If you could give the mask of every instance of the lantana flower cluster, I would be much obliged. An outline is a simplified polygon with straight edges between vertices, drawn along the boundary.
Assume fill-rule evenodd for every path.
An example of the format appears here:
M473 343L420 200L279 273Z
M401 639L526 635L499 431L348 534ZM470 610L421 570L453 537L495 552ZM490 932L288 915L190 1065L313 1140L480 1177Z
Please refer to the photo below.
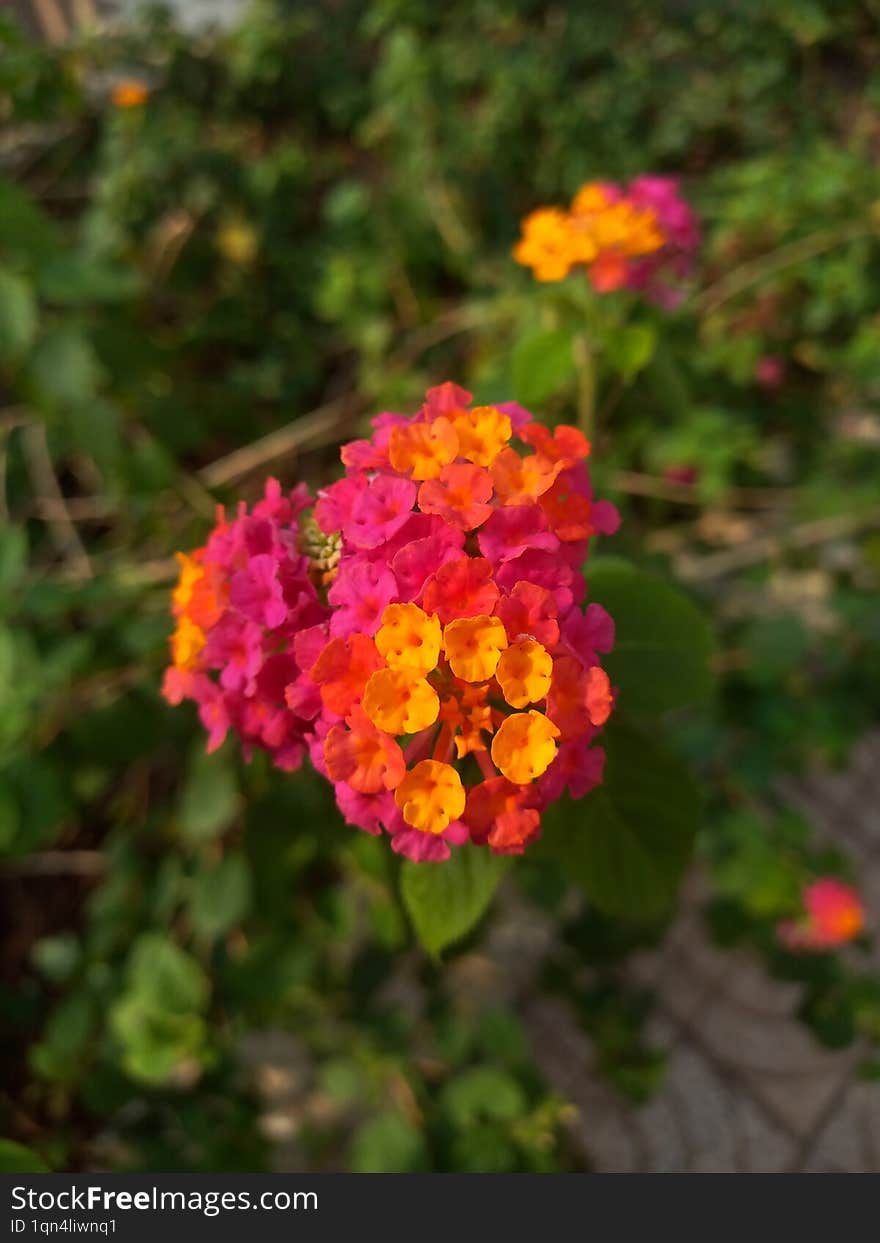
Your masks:
M841 946L857 938L865 928L865 908L858 892L841 880L831 876L820 878L810 884L802 894L803 912L800 917L780 923L778 930L779 937L786 948L796 951L825 951Z
M607 181L586 182L577 193L568 209L541 206L522 221L522 235L512 252L517 262L532 269L536 279L545 283L563 280L576 268L584 268L593 288L600 294L623 288L639 291L667 309L681 300L680 284L689 276L700 237L695 213L681 195L676 178L644 175L636 178L626 186Z
M189 554L178 553L179 577L171 599L176 626L170 640L172 662L164 674L163 695L171 704L194 700L208 735L208 752L218 749L231 729L238 735L248 756L255 746L270 752L276 766L291 772L299 768L306 753L306 734L311 731L312 709L300 712L285 691L304 671L297 661L295 636L326 619L329 610L317 595L322 571L301 547L300 517L313 503L302 485L285 497L277 480L268 480L263 499L249 512L243 503L231 521L220 508L216 524L205 546Z
M274 504L300 509L301 494L283 503L275 486L251 517L242 511L233 554L213 552L217 531L196 561L185 560L175 599L178 621L166 693L197 698L206 724L225 679L241 697L223 710L247 743L261 745L286 759L295 745L306 746L316 768L331 781L346 821L372 834L389 833L393 849L415 860L439 860L467 839L500 854L518 854L539 835L541 811L565 791L579 798L601 781L605 753L594 743L613 706L613 691L599 658L613 647L614 622L599 604L585 604L586 584L581 571L591 536L616 530L618 515L608 502L593 499L586 462L591 446L579 430L563 426L551 431L517 405L473 406L470 394L451 383L432 389L414 417L383 413L373 421L374 435L343 447L344 477L318 494L313 519L302 523L298 541L286 524L264 515ZM221 565L227 604L218 625L248 627L248 642L225 640L240 672L229 676L211 629L188 669L187 624L202 627L184 579L207 565ZM258 541L262 560L256 574L240 553L253 521L270 524ZM220 669L219 682L202 683L204 666ZM275 739L283 724L286 749L279 753ZM250 697L261 705L256 716L244 706ZM322 554L318 575L313 570L315 550ZM281 563L264 559L282 548ZM280 616L294 604L297 616Z

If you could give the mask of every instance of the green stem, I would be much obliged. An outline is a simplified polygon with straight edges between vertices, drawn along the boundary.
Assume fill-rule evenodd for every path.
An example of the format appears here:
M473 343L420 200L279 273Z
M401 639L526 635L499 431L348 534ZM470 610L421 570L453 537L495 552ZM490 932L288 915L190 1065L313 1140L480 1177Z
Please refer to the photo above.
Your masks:
M595 412L595 369L592 351L586 335L580 333L573 342L574 359L578 378L578 396L577 400L578 426L588 438L592 438L594 432Z

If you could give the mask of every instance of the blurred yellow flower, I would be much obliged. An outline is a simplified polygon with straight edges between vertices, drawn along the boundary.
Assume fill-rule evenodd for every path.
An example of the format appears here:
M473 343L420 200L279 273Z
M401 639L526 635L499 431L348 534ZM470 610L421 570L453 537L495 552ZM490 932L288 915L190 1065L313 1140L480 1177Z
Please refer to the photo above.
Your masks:
M243 221L230 221L219 228L216 237L216 247L226 260L237 266L248 266L254 261L259 247L259 238L253 227Z
M144 104L149 97L149 89L143 81L136 79L127 79L119 82L112 88L111 99L115 108L128 109L138 107Z

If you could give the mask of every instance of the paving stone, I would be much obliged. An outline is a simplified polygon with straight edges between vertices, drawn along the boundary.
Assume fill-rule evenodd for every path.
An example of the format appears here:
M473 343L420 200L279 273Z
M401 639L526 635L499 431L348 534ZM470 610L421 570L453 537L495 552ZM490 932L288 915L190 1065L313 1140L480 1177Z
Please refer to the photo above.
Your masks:
M651 991L658 1006L666 1013L684 1023L693 1018L714 994L714 990L720 986L720 982L709 979L694 971L686 960L679 957L669 957L663 962L663 972L656 976L651 963L633 963L628 967L627 977L634 984Z
M724 982L724 995L747 1010L755 1011L760 1015L790 1016L801 1000L801 986L794 982L776 979L769 974L762 961L748 952L728 953L732 967Z
M824 1127L810 1147L805 1168L820 1168L856 1173L880 1173L880 1087L875 1083L856 1081L849 1086Z
M863 869L859 877L859 884L866 910L867 929L872 935L873 943L868 951L861 956L867 960L867 965L875 970L880 969L880 855L876 855Z
M527 1015L527 1026L532 1036L535 1055L547 1080L579 1110L570 1132L572 1140L593 1169L603 1172L773 1172L790 1169L797 1156L797 1143L778 1126L742 1091L741 1086L712 1063L698 1048L665 1019L653 1021L647 1036L671 1046L668 1074L658 1095L649 1104L637 1109L596 1076L589 1043L577 1029L572 1013L555 999L532 1004Z
M748 1093L795 1135L808 1136L851 1071L858 1054L854 1051L829 1052L820 1046L807 1028L781 1006L782 998L790 1005L790 994L786 988L778 1003L760 1004L760 986L749 1003L743 1003L735 993L724 992L699 1013L691 1032L698 1045L720 1064L736 1075ZM743 964L739 987L743 987L750 964Z
M706 882L702 873L695 869L691 874L682 894L683 908L659 947L632 956L627 964L627 976L634 983L659 993L665 1009L677 1017L686 1018L706 1002L707 997L718 991L732 968L730 955L713 945L707 935L701 907L705 900Z
M780 780L777 787L788 803L812 823L820 839L851 849L858 863L880 850L880 733L873 731L854 748L844 770L819 769L807 775Z

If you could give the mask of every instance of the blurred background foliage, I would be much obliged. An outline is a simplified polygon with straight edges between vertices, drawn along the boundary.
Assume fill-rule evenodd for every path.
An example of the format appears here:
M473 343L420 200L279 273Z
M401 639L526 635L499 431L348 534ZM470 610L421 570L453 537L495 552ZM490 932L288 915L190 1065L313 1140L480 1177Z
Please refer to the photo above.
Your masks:
M566 1138L567 1106L541 1084L512 995L479 1007L466 987L486 926L433 962L415 946L390 850L343 827L322 784L239 762L230 744L207 760L195 715L160 701L173 549L200 544L218 503L256 495L267 472L316 485L332 477L338 445L379 408L414 409L427 386L452 377L486 401L517 397L553 421L593 411L595 484L623 509L623 531L601 551L630 557L649 574L633 583L611 558L597 572L597 598L663 612L664 581L675 581L712 619L718 638L711 708L683 712L646 668L629 701L701 776L706 802L698 848L712 883L709 919L720 942L754 944L773 971L805 982L804 1020L830 1045L880 1035L880 986L847 957L785 955L772 932L816 873L853 875L849 860L818 845L779 800L778 775L843 760L877 715L880 702L880 311L880 6L867 0L758 0L568 5L536 0L355 0L297 5L262 2L226 33L182 33L162 14L44 48L0 15L0 879L3 1168L38 1160L55 1169L260 1169L268 1165L355 1170L552 1170L577 1168ZM673 317L618 294L596 315L577 283L541 288L509 258L521 216L540 203L566 200L586 178L624 178L643 172L679 174L706 231L697 283ZM549 849L515 865L519 887L502 886L501 912L525 901L553 923L539 985L568 998L617 1089L644 1101L662 1080L663 1054L640 1034L651 1001L621 987L625 954L661 936L690 841L687 828L666 879L621 897L587 859L575 874L588 903L567 885ZM692 813L663 807L679 769L659 773L652 828L665 843ZM596 351L589 376L578 344L589 316ZM574 835L583 813L570 806L558 816ZM685 646L705 644L695 620Z

